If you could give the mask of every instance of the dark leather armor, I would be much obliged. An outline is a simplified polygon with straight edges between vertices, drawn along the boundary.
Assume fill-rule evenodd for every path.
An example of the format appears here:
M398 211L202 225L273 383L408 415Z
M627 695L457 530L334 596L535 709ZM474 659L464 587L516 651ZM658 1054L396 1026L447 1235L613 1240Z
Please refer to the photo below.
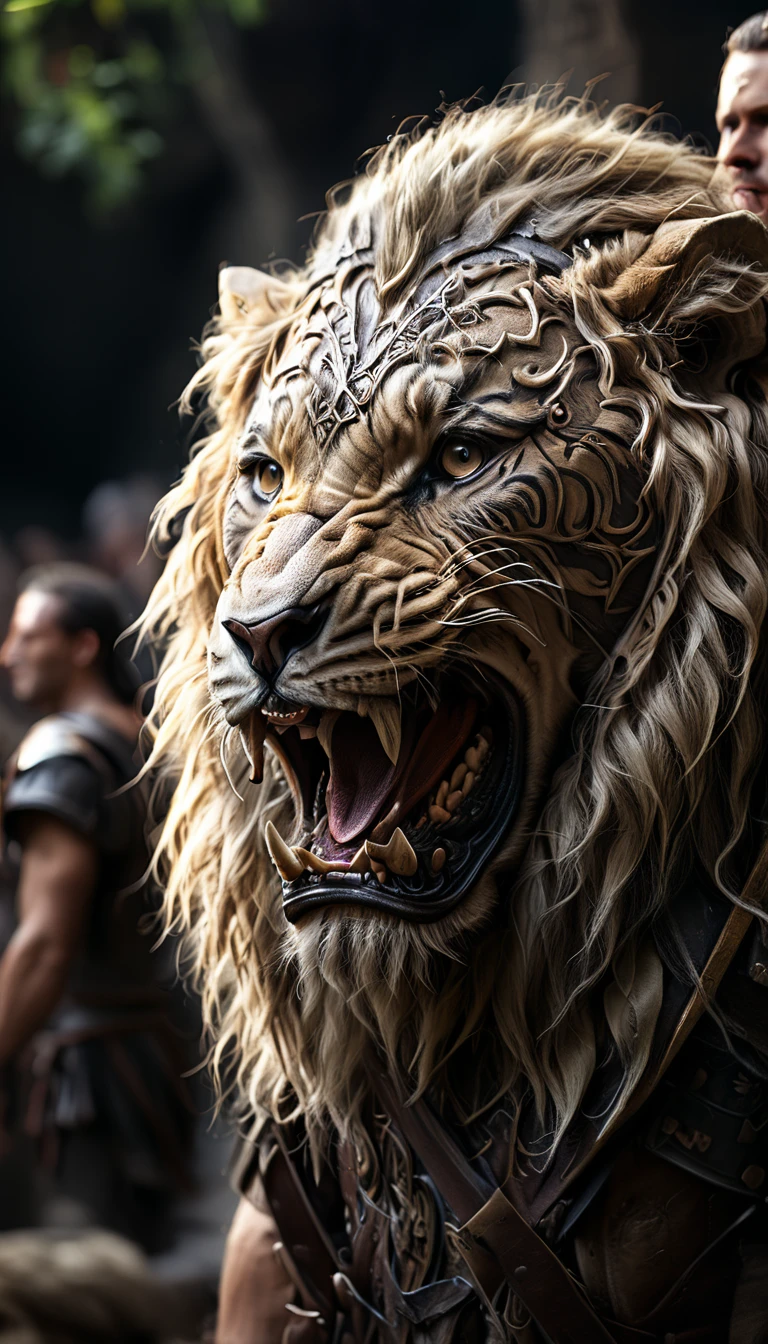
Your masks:
M26 736L7 770L3 803L3 821L10 862L21 860L20 820L34 813L56 817L93 843L99 856L96 883L89 905L86 930L70 972L67 989L46 1026L22 1055L20 1089L25 1128L40 1140L43 1156L57 1166L63 1142L78 1133L98 1134L130 1184L162 1191L185 1184L190 1111L181 1078L187 1064L169 1020L167 994L158 986L149 937L138 926L148 907L141 879L147 864L143 797L131 784L136 773L135 745L98 718L82 713L61 713L42 720Z
M273 1213L281 1238L280 1253L298 1289L296 1328L303 1344L485 1344L544 1341L560 1344L755 1344L768 1338L768 1229L765 1216L768 1162L768 988L760 970L768 961L759 929L740 945L732 938L714 1015L702 1014L639 1108L603 1143L595 1117L603 1114L617 1075L608 1054L577 1119L550 1161L536 1159L536 1135L542 1127L524 1111L517 1124L503 1107L463 1129L421 1103L403 1110L386 1088L370 1106L366 1152L355 1156L344 1143L335 1147L317 1183L300 1129L263 1119L244 1146L234 1182L242 1193ZM685 938L697 965L710 967L730 927L727 909L713 893L689 892L681 905L689 920ZM654 1055L662 1062L692 1009L690 990L669 973ZM486 1203L478 1216L460 1206L465 1193L440 1160L455 1145ZM514 1222L512 1203L535 1234L531 1243ZM573 1309L585 1302L596 1318L576 1325ZM569 1307L566 1299L577 1283L584 1287ZM549 1265L539 1247L555 1253Z

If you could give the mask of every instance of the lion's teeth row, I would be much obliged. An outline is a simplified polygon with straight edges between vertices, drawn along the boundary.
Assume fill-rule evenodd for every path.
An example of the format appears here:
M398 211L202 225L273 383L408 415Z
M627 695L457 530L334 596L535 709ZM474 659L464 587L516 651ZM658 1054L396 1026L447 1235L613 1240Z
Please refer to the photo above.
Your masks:
M369 717L376 730L383 748L392 763L396 764L399 754L402 728L400 706L396 701L375 697L358 699L357 712L360 717ZM341 711L335 710L326 710L321 715L317 726L305 722L307 707L286 713L261 711L278 729L297 723L300 737L305 740L315 737L330 758L332 732Z
M445 823L449 821L470 792L482 771L491 747L493 737L492 730L488 727L482 727L477 735L474 744L467 749L464 755L464 760L455 767L450 779L444 779L434 794L430 795L427 811L416 824L417 830L425 825L428 819L434 823Z
M363 873L372 871L383 881L388 871L400 876L414 876L418 866L417 855L401 829L397 828L388 843L383 845L367 839L350 861L328 860L301 846L289 846L281 836L272 822L268 821L265 827L265 841L273 863L281 877L287 881L294 880L306 870L322 873L335 872ZM440 868L444 862L444 858L436 860Z

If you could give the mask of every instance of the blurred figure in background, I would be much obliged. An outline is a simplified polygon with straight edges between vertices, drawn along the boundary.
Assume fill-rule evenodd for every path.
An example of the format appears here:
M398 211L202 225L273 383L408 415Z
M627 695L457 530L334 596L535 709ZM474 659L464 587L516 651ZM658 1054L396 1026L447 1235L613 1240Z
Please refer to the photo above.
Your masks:
M5 1344L99 1344L178 1344L200 1340L200 1320L195 1295L182 1285L164 1283L152 1273L150 1264L135 1245L106 1231L58 1234L24 1231L0 1235L0 1339Z
M149 520L155 505L164 492L164 484L146 475L134 475L122 480L105 481L98 485L86 500L83 511L83 526L91 562L114 578L124 596L129 618L134 619L139 615L159 575L161 563L154 551L146 545Z
M734 209L747 209L759 215L768 224L768 10L751 16L730 34L725 46L726 59L722 70L716 114L717 127L720 135L718 154L733 200Z
M7 770L3 820L11 860L16 860L18 925L0 961L0 1066L19 1083L14 1088L26 1130L39 1139L44 1160L54 1174L54 1192L71 1221L109 1226L152 1250L163 1244L173 1195L186 1181L185 1153L190 1119L180 1075L184 1066L169 1025L165 994L155 985L149 940L137 929L142 910L141 879L147 860L140 789L126 787L136 774L135 751L140 720L134 707L137 675L118 640L126 620L113 583L95 570L60 563L25 574L0 656L17 700L45 716L27 733Z

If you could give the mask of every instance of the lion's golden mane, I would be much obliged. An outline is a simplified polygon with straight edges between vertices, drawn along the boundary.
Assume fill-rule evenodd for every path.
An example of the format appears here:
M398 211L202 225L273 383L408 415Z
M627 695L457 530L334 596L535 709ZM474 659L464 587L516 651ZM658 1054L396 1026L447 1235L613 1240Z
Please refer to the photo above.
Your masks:
M499 1097L528 1085L560 1134L578 1106L596 1061L596 1036L607 1026L622 1054L625 1098L647 1063L655 1016L656 957L645 936L652 922L663 922L675 881L698 862L728 899L738 904L740 875L734 856L749 824L750 794L764 748L764 673L761 632L768 596L768 538L766 509L768 418L756 366L712 395L689 354L700 326L713 320L737 335L755 319L768 279L759 269L712 256L674 295L653 325L618 321L604 295L665 220L712 217L724 208L712 184L713 162L619 109L605 118L583 101L511 98L468 114L457 106L427 131L397 137L371 159L364 174L332 195L305 268L282 272L256 311L213 321L190 392L206 394L214 428L157 512L156 535L181 530L145 615L143 629L165 646L151 727L152 761L159 792L173 790L155 859L166 888L167 927L181 931L212 1036L214 1070L235 1080L243 1098L276 1114L295 1106L313 1133L354 1123L364 1088L358 1062L370 1036L419 1087L447 1090L464 1116L487 1104L489 1077ZM452 236L485 201L494 237L535 213L538 237L561 249L588 235L591 241L559 280L548 282L597 356L602 396L628 398L642 426L632 450L649 465L649 489L662 515L666 542L652 595L593 685L572 729L572 754L559 768L521 870L503 885L493 921L457 939L455 925L401 926L380 937L385 921L328 912L297 931L287 926L261 834L266 817L291 816L285 784L273 760L259 789L246 783L246 759L206 688L206 644L226 572L221 523L233 473L233 450L262 372L272 366L302 302L358 222L371 221L378 293L394 295L430 248ZM297 948L300 940L315 970L301 977Z

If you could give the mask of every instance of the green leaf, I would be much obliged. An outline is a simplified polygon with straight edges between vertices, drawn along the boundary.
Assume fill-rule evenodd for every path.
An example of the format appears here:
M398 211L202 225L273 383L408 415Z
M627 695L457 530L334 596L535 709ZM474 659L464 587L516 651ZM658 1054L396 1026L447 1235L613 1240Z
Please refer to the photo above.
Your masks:
M265 5L263 0L225 0L225 6L234 22L245 27L256 25L265 18Z
M127 137L128 142L134 149L139 159L146 160L158 157L164 148L164 143L161 137L151 128L145 127L132 132Z
M164 60L162 55L155 45L148 40L131 42L126 50L125 59L125 67L130 77L146 83L157 83L162 79L164 72Z
M39 7L53 3L53 0L8 0L4 8L7 13L15 13Z
M107 29L117 27L122 23L125 16L125 7L122 0L91 0L91 6L93 14L100 26Z
M81 127L85 135L92 141L104 141L111 138L115 129L115 119L108 104L92 91L80 88L67 90L67 102L70 114Z
M41 161L41 167L46 174L52 177L62 177L88 155L89 143L81 128L71 123L61 129L50 144Z
M124 81L126 73L124 63L119 60L111 60L98 63L93 72L92 79L94 84L100 88L113 88Z

